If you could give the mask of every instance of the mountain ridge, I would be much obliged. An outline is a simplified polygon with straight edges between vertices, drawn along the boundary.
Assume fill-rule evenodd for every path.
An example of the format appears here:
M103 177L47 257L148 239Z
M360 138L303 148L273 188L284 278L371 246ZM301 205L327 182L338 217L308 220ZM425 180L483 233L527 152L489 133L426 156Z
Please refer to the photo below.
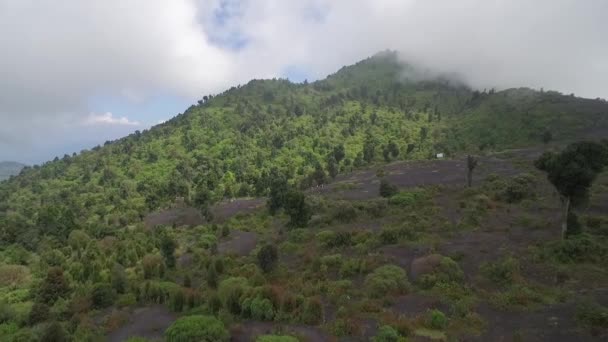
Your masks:
M588 137L591 132L605 132L608 125L608 104L600 100L583 99L554 92L517 88L500 91L478 91L443 77L411 80L403 77L401 65L393 52L374 56L340 70L324 79L309 83L293 83L283 79L253 80L242 86L233 87L216 96L206 96L187 110L164 123L80 153L25 169L21 174L0 186L0 219L9 230L20 227L33 235L5 232L9 242L24 238L31 247L44 234L63 240L72 229L82 228L104 234L131 224L139 224L145 214L170 205L179 197L188 204L201 207L225 198L266 195L271 180L279 173L295 186L304 189L327 181L338 173L395 160L429 159L441 152L449 157L464 153L483 153L533 145L554 140L563 142Z

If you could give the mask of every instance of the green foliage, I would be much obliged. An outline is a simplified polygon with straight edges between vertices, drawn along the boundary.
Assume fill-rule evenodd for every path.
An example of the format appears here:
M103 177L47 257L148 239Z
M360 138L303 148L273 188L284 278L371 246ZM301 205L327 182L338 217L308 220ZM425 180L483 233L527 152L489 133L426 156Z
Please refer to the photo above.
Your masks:
M505 286L510 285L520 276L520 266L518 260L512 257L508 257L500 261L491 263L483 263L480 267L481 274L488 279L497 284Z
M45 303L53 303L59 298L65 297L70 292L70 288L67 281L64 276L62 268L57 267L51 267L48 271L46 277L41 284L38 290L38 296L41 301Z
M432 271L432 272L421 275L417 281L421 287L429 289L439 284L454 283L461 284L464 280L464 273L456 261L448 257L442 256L439 263Z
M571 199L573 206L584 202L588 195L589 188L597 176L608 162L608 150L601 144L593 142L580 142L571 144L558 154L547 152L542 155L535 163L536 167L546 172L549 180L563 197Z
M572 238L549 243L545 250L547 256L562 263L594 263L601 264L605 262L608 255L608 247L603 239L587 234L580 234Z
M48 324L44 329L40 338L40 342L68 342L69 338L62 325L58 322L55 321Z
M386 178L382 178L380 181L379 190L380 196L387 198L389 198L393 196L398 192L398 188L394 185L389 182Z
M397 330L392 327L388 325L384 325L379 328L377 333L375 337L373 337L373 342L396 342L405 341L405 337L404 339Z
M251 317L256 320L262 320L269 321L273 319L275 314L274 308L272 303L269 299L265 298L256 297L249 301L248 307Z
M175 241L169 236L165 234L161 240L161 244L160 249L162 253L165 260L165 264L170 268L175 268L175 257L174 253L176 246L177 248Z
M406 273L401 267L394 265L385 265L376 269L366 277L365 284L370 296L375 298L383 296L390 293L397 293L406 290L409 286Z
M29 325L35 325L41 322L47 321L50 317L50 309L48 305L39 302L35 302L30 311L27 320Z
M315 297L307 298L304 302L303 308L301 314L301 319L303 323L313 325L321 323L324 319L324 314L323 305L320 299Z
M389 202L391 205L400 206L411 206L417 203L425 197L424 192L415 190L413 191L402 191L395 194L390 197Z
M271 271L275 268L276 264L278 261L278 251L275 245L267 244L260 249L257 254L258 265L263 272L267 273Z
M599 328L604 329L608 328L608 308L593 302L583 302L578 305L576 310L575 317L578 323L589 328L595 329Z
M296 338L292 336L284 335L262 335L258 337L257 337L255 341L256 342L297 342L300 341Z
M289 226L297 228L301 228L307 226L309 220L312 214L311 209L309 205L306 201L306 197L303 193L298 191L292 190L287 195L285 206L285 212L290 216Z
M93 287L91 294L92 302L94 307L100 309L111 306L114 302L116 295L111 285L106 283L96 283Z
M442 311L434 309L427 311L427 324L429 328L441 330L446 328L448 324L448 319Z
M165 338L167 342L214 342L229 341L229 334L223 323L217 319L211 316L197 315L190 316L186 316L178 319L165 331Z
M218 294L222 302L223 306L227 309L233 314L237 315L241 313L241 297L246 291L249 287L248 283L246 278L242 277L232 277L223 280L219 285L218 290Z

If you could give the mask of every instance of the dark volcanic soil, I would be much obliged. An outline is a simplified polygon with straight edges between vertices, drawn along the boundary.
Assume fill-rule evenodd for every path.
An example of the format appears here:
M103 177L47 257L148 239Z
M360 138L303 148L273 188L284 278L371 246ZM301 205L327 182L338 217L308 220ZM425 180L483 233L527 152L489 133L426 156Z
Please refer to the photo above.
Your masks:
M397 162L383 167L385 175L388 181L397 186L403 188L430 185L445 185L466 184L466 159L460 159L456 160L440 160L405 162ZM378 197L379 182L375 170L365 170L338 176L335 182L314 191L338 198L353 200L363 200ZM492 157L480 157L478 167L474 175L474 184L492 173L505 176L511 176L520 173L510 162Z
M118 329L108 334L106 340L109 342L120 342L125 341L130 337L143 337L152 340L162 340L163 335L165 330L177 319L176 315L163 306L158 305L154 306L134 309L130 317L130 321Z
M220 242L218 246L218 252L222 254L228 254L240 256L246 256L250 254L255 248L257 243L257 234L252 232L238 231L231 231L229 236L226 241Z

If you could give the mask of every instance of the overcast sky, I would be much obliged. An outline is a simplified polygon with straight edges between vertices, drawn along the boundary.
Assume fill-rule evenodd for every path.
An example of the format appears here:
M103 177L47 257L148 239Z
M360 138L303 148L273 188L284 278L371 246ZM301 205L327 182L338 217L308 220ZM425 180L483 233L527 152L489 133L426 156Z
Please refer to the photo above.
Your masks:
M384 49L394 49L402 52L404 58L444 72L456 72L464 74L474 88L526 86L556 90L588 97L608 97L608 0L407 0L148 0L0 0L0 159L37 163L117 138L135 130L146 128L181 112L205 94L219 92L233 85L245 83L252 78L287 77L296 81L317 79Z

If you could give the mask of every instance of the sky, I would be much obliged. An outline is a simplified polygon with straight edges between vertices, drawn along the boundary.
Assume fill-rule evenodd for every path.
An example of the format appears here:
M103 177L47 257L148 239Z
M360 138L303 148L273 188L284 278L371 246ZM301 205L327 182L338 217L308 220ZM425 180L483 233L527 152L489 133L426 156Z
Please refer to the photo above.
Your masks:
M437 71L459 73L475 88L541 87L593 98L608 98L608 1L601 0L280 0L0 0L0 160L12 160L33 164L91 147L155 125L180 113L204 95L218 93L232 86L245 83L254 78L284 77L296 82L319 79L345 65L352 64L377 52L388 49L400 51L403 60L420 64Z

